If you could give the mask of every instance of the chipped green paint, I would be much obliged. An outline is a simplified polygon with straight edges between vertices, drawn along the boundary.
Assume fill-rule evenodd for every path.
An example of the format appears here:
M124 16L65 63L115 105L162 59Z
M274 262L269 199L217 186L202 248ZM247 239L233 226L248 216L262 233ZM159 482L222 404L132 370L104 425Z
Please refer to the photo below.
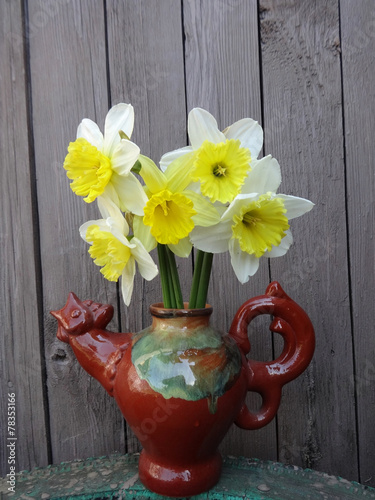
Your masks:
M237 380L241 367L241 357L238 347L230 337L221 333L207 325L196 323L194 328L187 327L185 318L175 318L169 325L165 320L142 331L133 337L132 361L140 378L147 381L153 389L168 399L173 397L191 401L208 398L210 412L215 413L217 405L217 399Z
M227 457L224 461L221 479L217 485L209 491L193 497L196 500L241 500L245 498L255 500L286 500L307 499L311 500L334 499L348 500L375 499L375 489L373 488L323 473L280 463L240 457L241 458ZM138 455L123 455L118 454L107 457L93 458L35 469L30 472L24 471L16 474L16 493L8 496L13 500L37 499L54 500L87 500L120 499L161 500L166 498L151 492L142 485L138 477ZM8 497L6 478L0 479L0 496Z

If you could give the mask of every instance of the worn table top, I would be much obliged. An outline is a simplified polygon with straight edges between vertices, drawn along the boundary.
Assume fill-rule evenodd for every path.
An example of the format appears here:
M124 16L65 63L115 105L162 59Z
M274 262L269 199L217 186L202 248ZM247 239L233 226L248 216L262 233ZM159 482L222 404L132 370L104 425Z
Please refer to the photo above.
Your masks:
M0 492L11 499L72 499L76 500L99 499L151 499L164 498L146 490L139 480L137 469L139 455L122 455L118 454L107 457L93 458L60 464L18 473L16 477L15 493L9 493L6 479L0 480ZM311 500L346 500L364 498L375 499L375 489L323 473L278 463L254 459L227 457L224 461L222 476L218 484L211 490L193 498L197 499L244 499L259 500L263 499L284 500L296 500L300 499Z

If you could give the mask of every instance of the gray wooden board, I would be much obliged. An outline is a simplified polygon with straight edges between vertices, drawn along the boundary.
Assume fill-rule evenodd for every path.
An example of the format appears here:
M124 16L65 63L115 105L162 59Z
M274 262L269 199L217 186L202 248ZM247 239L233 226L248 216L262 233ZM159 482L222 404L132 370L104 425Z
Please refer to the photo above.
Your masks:
M360 10L355 2L345 0L340 3L341 33L342 41L343 87L347 182L347 206L349 237L350 267L355 365L352 380L357 393L358 440L360 479L375 485L375 429L372 423L375 413L375 332L373 319L375 280L375 258L374 243L375 223L374 198L375 182L374 168L375 146L374 134L375 124L374 114L371 106L375 101L374 79L375 72L375 4L372 0L362 1Z
M81 299L91 298L99 302L117 304L116 285L105 280L87 253L88 245L80 239L78 228L84 221L101 217L95 204L89 205L72 193L62 165L70 142L75 140L77 126L85 116L99 123L102 130L108 108L104 17L103 4L100 0L56 2L46 13L41 2L30 0L28 4L29 24L37 27L29 34L34 143L36 167L43 284L43 301L49 409L52 453L54 461L106 453L113 450L124 451L125 440L123 419L114 402L102 387L80 367L68 345L61 342L56 338L57 321L49 315L49 311L62 308L70 291L74 291ZM118 326L114 320L113 329Z
M278 436L280 459L342 475L354 480L358 479L355 407L354 392L351 377L353 368L345 210L345 183L339 38L339 15L337 2L322 0L316 1L285 2L262 0L260 4L263 75L263 99L266 136L266 153L271 153L280 161L283 177L280 192L308 198L316 204L312 212L290 223L296 241L286 256L271 261L271 276L284 284L286 290L309 314L316 331L317 346L313 362L305 375L284 389L284 403L278 414Z
M0 2L0 58L2 65L0 80L0 112L2 124L0 135L0 200L1 226L0 230L1 296L0 314L1 320L0 346L0 472L4 475L10 471L10 466L16 465L17 469L48 463L46 424L43 397L43 362L40 350L40 326L38 308L39 275L34 255L37 250L37 229L34 225L32 191L34 173L30 170L28 123L28 106L24 59L24 39L21 1ZM12 425L12 410L10 406L8 419L8 394L14 394L16 401L16 426ZM7 446L14 442L9 437L17 438L15 450ZM16 464L12 461L15 453Z
M184 1L184 18L187 98L188 111L195 107L202 107L214 115L221 130L243 117L249 117L262 122L261 107L257 12L257 2L240 0L229 2L201 2L194 0ZM262 262L259 271L246 285L240 285L232 269L228 254L214 256L212 277L208 300L214 307L212 322L225 330L229 328L235 313L242 303L251 297L263 294L269 281L267 261ZM276 459L276 444L275 421L265 428L251 432L246 432L233 426L222 446L223 453L255 455L261 458ZM272 359L272 339L265 323L256 322L257 328L252 328L252 356L265 360ZM253 408L257 408L258 400L254 395L249 395L247 402Z
M151 1L52 0L0 1L1 49L1 210L2 303L0 423L5 422L8 388L16 387L19 468L47 463L49 432L53 462L125 450L124 422L112 399L78 365L70 349L55 338L56 324L48 310L62 308L71 289L80 296L120 305L122 330L138 330L149 323L148 304L160 299L159 280L144 284L137 278L132 306L125 311L114 284L107 283L91 260L77 230L82 222L99 216L96 207L88 206L71 192L62 166L68 143L75 138L77 124L86 116L102 125L111 102L131 101L137 114L133 138L156 162L164 151L186 144L186 112L198 104L216 115L221 129L246 115L265 123L265 154L272 153L280 162L283 174L282 192L309 198L317 204L312 213L291 222L295 243L286 256L271 262L272 275L311 316L317 333L317 348L312 366L304 376L286 387L277 420L262 430L247 433L233 427L222 446L224 453L250 455L308 466L353 479L358 479L374 485L374 337L371 325L374 282L373 113L374 102L373 77L375 18L372 0L337 0L310 2L227 0L201 2L193 0L159 2L156 10ZM267 261L245 287L237 284L227 256L215 256L209 300L214 305L213 323L226 330L238 306L248 298L263 293L269 280ZM272 359L272 339L260 321L251 329L252 355L258 359ZM185 289L190 286L191 263L179 261ZM7 473L7 450L1 445L0 470ZM128 451L138 448L134 437L129 440ZM342 38L342 76L340 70L340 33ZM47 386L42 385L45 359ZM248 399L252 408L259 401L252 396ZM7 432L2 424L2 443Z
M132 139L139 145L142 153L151 157L157 165L163 153L186 145L186 120L181 23L181 8L179 3L168 0L158 1L158 10L153 9L154 3L150 0L117 2L108 4L108 37L111 98L113 103L122 101L131 102L135 109L135 127ZM138 330L150 324L149 304L162 301L160 280L158 276L150 283L138 279L135 286L133 304L126 310L125 327ZM186 297L186 282L192 273L188 258L185 263L178 259L182 283ZM151 253L157 263L156 250Z
M129 102L135 107L135 127L132 139L139 145L142 153L152 158L157 165L163 154L186 145L186 124L185 91L183 57L183 37L181 27L181 4L172 0L162 0L158 2L158 9L154 8L155 3L151 0L126 0L107 3L109 64L110 86L112 103ZM122 330L136 332L150 325L151 321L149 306L153 303L162 301L160 280L159 276L150 282L146 282L138 275L135 282L133 300L129 307L122 307ZM188 300L192 273L190 258L184 259L176 257L184 300ZM136 451L141 446L128 428L128 451ZM157 263L157 253L155 249L151 254Z
M349 500L363 498L375 498L375 489L334 476L310 470L304 470L296 466L287 466L280 463L255 459L225 457L222 473L219 483L210 490L190 498L200 499L242 499L259 500L263 499L282 500L304 499L309 500ZM16 481L16 493L8 498L23 500L34 498L54 500L119 499L132 498L155 499L169 498L151 492L144 487L138 477L138 455L112 455L112 456L69 462L17 474ZM7 489L6 481L0 479L0 493L6 493Z

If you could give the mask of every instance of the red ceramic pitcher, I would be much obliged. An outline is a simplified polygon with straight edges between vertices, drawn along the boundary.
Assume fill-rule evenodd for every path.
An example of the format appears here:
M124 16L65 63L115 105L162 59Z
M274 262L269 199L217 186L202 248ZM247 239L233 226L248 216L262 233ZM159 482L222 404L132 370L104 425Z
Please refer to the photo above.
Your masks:
M233 422L243 429L257 429L269 423L276 413L280 402L283 385L299 376L309 364L313 354L315 343L314 330L306 313L285 293L276 281L267 286L266 294L249 300L242 305L236 314L228 334L224 334L210 326L211 306L204 309L164 309L160 303L151 306L152 325L137 334L111 332L104 329L113 316L113 306L99 304L92 301L80 301L72 292L63 310L50 312L59 322L57 335L59 339L70 344L79 362L87 372L97 379L116 400L124 417L142 444L139 466L140 481L151 490L162 495L183 497L198 494L213 487L219 479L221 470L221 457L217 448ZM269 329L283 336L285 346L280 356L272 362L261 362L247 359L250 349L247 328L252 319L261 314L268 314L274 317ZM251 412L244 403L247 391L258 392L262 398L262 406L258 412Z

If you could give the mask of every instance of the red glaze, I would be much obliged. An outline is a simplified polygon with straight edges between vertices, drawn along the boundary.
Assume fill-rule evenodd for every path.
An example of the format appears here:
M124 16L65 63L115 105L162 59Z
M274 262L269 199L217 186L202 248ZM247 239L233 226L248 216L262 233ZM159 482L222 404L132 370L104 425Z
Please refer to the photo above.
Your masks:
M266 294L249 300L243 304L237 312L232 323L229 333L235 340L245 356L251 351L247 331L248 324L257 316L263 314L273 315L274 319L269 327L271 331L281 334L284 340L284 345L282 353L276 360L269 362L260 362L249 359L246 361L248 374L248 390L256 392L262 396L263 402L260 411L256 413L250 412L245 403L242 405L240 413L235 421L236 425L245 429L258 429L269 423L275 415L280 403L282 387L288 382L298 377L308 366L312 358L315 347L315 340L314 329L308 316L283 290L278 282L273 282L267 287Z
M140 479L149 489L163 495L180 497L198 494L214 486L220 477L221 467L221 457L217 450L218 446L233 422L246 429L254 429L266 425L275 415L280 402L282 386L298 376L309 365L314 349L314 333L310 320L303 310L285 294L279 285L275 282L268 287L265 295L247 301L238 311L233 321L229 335L238 343L242 359L238 373L225 387L225 391L218 397L214 413L210 407L207 397L191 400L174 397L166 398L152 388L147 380L140 378L132 360L132 347L141 337L126 333L114 333L103 329L112 317L113 307L87 301L81 302L74 294L70 294L66 306L60 311L51 312L59 320L58 337L71 345L80 364L105 387L109 394L114 396L123 415L143 446L139 464ZM246 360L246 355L251 351L246 329L251 320L260 314L271 314L275 316L270 328L284 337L284 350L277 360L267 363ZM171 321L175 326L179 324L187 336L201 320L204 325L208 324L210 313L204 312L200 320L200 310L165 310L152 306L153 322L150 334L158 335L156 328L161 325L168 327L168 316L172 316ZM244 404L247 390L258 392L263 396L263 404L259 413L251 413ZM181 361L188 359L193 370L206 350L189 348L182 354ZM223 346L213 352L209 349L208 367L223 366Z

